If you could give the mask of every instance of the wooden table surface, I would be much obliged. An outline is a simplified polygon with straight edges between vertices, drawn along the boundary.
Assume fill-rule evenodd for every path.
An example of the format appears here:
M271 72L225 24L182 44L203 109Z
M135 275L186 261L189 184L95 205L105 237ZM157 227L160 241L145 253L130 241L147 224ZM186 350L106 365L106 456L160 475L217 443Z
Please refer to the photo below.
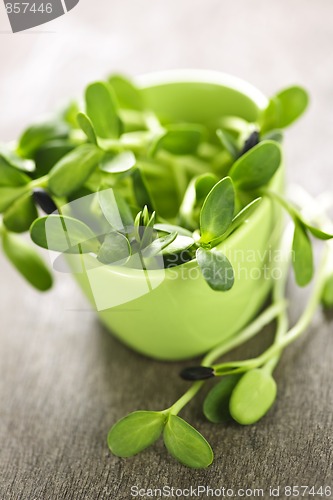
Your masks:
M332 316L319 311L307 335L286 351L276 373L279 391L276 405L262 421L252 427L215 426L206 422L201 414L200 397L182 414L205 435L214 448L216 460L208 470L196 471L183 468L167 455L161 442L134 459L122 460L110 455L106 445L106 435L110 425L128 412L138 409L161 409L172 403L187 387L177 374L186 363L162 363L151 361L131 351L116 340L101 326L70 276L57 276L56 287L49 293L41 295L30 289L0 255L0 500L130 499L131 485L146 488L167 485L183 488L200 485L234 488L263 488L268 499L268 487L290 485L333 486L332 464L333 392L332 376L333 354ZM286 154L290 181L299 182L314 195L333 188L332 174L333 104L333 3L328 0L280 0L276 2L238 0L234 2L170 0L149 3L145 0L99 0L98 5L88 0L82 0L71 13L50 24L25 34L9 35L5 16L0 13L0 99L1 105L0 140L10 140L37 113L42 113L81 90L86 82L115 70L136 74L163 69L191 67L225 71L247 79L269 94L282 87L296 82L305 85L311 93L312 104L305 118L287 133ZM273 328L268 328L258 339L232 353L232 359L258 354L272 338ZM291 286L288 294L292 305L291 320L295 320L301 311L308 293Z

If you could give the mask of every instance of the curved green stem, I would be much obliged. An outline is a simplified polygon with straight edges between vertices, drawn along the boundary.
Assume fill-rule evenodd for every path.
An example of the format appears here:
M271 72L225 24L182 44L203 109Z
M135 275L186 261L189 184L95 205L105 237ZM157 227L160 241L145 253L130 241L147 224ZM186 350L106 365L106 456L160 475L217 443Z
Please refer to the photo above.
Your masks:
M283 336L287 333L289 324L288 315L286 310L282 310L277 319L277 329L275 337L275 343L279 343ZM280 360L282 353L283 352L279 352L279 353L267 362L263 368L266 372L272 374Z
M270 357L272 353L284 348L294 341L307 329L311 322L316 309L320 303L323 290L327 277L327 271L330 260L332 256L332 252L327 245L322 258L316 282L312 293L308 301L306 309L297 323L281 340L276 346L272 346L271 353L266 351L262 356L262 358Z
M184 395L175 402L171 407L164 411L166 412L173 415L178 415L179 412L194 398L203 386L205 382L206 381L198 381L191 385L191 386L184 394Z
M260 189L260 194L265 196L265 195L271 199L277 201L289 214L292 218L294 220L301 219L301 215L299 211L282 196L278 193L272 190L268 189Z
M282 263L280 267L281 277L275 284L273 291L273 302L279 302L284 298L286 286L288 278L288 273L291 259L292 237L292 227L287 227L283 240L282 247ZM277 328L274 343L279 343L283 336L288 332L289 322L287 310L283 309L279 314L277 318ZM263 368L266 372L272 374L278 363L283 352L279 352L276 356L269 360Z
M202 361L202 366L207 366L220 357L253 337L257 334L279 314L286 308L286 302L283 300L269 307L257 318L240 333L230 340L225 341L216 347L205 356ZM165 412L176 415L192 400L204 385L205 381L198 381L193 384L184 395L169 408Z
M320 302L327 275L329 263L332 256L332 250L328 244L326 249L322 258L316 282L304 312L294 327L289 330L279 341L275 343L261 355L259 357L239 362L227 363L213 366L216 376L220 376L232 373L241 373L250 368L256 368L261 366L270 361L285 348L299 337L307 329L311 322L314 314Z
M32 180L23 186L22 185L23 191L21 191L19 196L15 199L20 199L27 195L31 193L32 190L38 187L44 188L47 187L48 181L48 175L46 175L42 177L41 178Z
M29 190L33 189L37 187L41 187L42 188L47 187L48 181L48 175L46 175L44 176L39 178L31 181L27 186L29 186Z
M233 349L241 345L252 338L271 322L286 309L287 303L285 300L280 300L269 307L249 325L244 330L229 341L218 346L208 353L202 361L202 366L210 366L214 361Z

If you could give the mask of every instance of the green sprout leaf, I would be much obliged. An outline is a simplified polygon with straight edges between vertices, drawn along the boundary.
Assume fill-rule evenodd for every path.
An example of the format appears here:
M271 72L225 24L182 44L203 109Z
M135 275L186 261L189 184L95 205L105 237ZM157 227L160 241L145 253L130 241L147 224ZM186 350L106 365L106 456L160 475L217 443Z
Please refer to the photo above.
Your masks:
M25 172L33 172L35 169L35 163L30 160L26 160L20 157L5 144L0 144L0 165L4 163L12 167Z
M296 281L299 286L303 287L309 284L312 279L314 272L313 253L311 241L304 226L300 222L296 220L295 223L295 229L293 243L293 265Z
M279 92L276 96L278 100L279 104L278 109L278 117L277 128L284 128L290 125L295 121L303 114L307 107L309 102L309 98L307 92L302 88L297 86L293 86L285 89Z
M13 232L21 233L29 230L30 226L38 216L37 210L35 205L31 193L22 197L16 200L8 209L5 213L3 218L3 222L7 229Z
M102 158L104 153L94 145L90 144L84 144L69 153L60 160L52 169L49 174L49 181L48 185L53 194L59 197L66 197L80 188L94 171Z
M320 229L309 224L305 222L301 219L301 221L303 224L314 237L321 240L329 240L333 238L333 235L325 232Z
M100 245L95 235L87 225L80 221L70 217L52 214L52 215L37 219L32 225L30 229L31 238L34 243L43 248L59 252L78 253L82 253L91 252L98 253Z
M0 154L0 188L5 187L14 187L23 186L30 182L30 178L24 173L10 165L5 161L3 159Z
M165 236L156 239L151 243L147 246L144 249L142 253L144 258L150 258L155 256L161 252L166 248L172 244L177 237L177 232L173 232L175 233L170 233Z
M296 86L292 86L281 91L271 99L268 106L264 112L262 118L262 131L266 132L273 129L278 129L287 127L299 118L303 114L307 107L309 102L309 98L307 93L303 88Z
M263 136L272 130L276 129L279 120L278 115L278 110L280 105L278 100L276 96L273 96L269 101L267 106L265 110L263 111L261 116L259 120L261 127L261 133Z
M155 156L159 150L163 149L175 155L187 155L196 153L198 147L203 137L203 128L189 124L177 124L168 126L166 132L154 142L151 148L150 153L151 156Z
M131 227L133 227L134 223L133 217L130 208L126 202L119 193L112 189L106 189L98 192L98 198L101 209L104 216L107 220L112 228L116 231L120 232L124 231L129 232Z
M134 222L135 234L136 239L139 244L140 248L142 249L150 245L154 238L155 237L154 226L156 219L156 215L154 211L150 217L149 212L147 205L143 210L138 213L136 217Z
M194 184L196 204L198 205L203 203L209 193L218 182L219 180L215 174L211 173L204 173L194 178Z
M213 452L209 444L201 434L189 424L179 417L171 414L165 426L163 436L165 445L170 454L179 462L187 467L199 469L208 467L212 462L214 457Z
M195 177L191 180L185 193L183 201L179 210L179 214L181 218L187 226L191 226L193 229L197 227L197 216L196 212L200 210L205 199L209 193L218 181L218 177L214 174L210 173L206 173Z
M233 231L242 224L247 221L250 217L255 211L261 202L263 198L259 197L252 201L239 212L234 218L230 227L230 230Z
M87 87L85 96L86 98L86 108L87 114L91 120L98 137L105 139L116 138L120 137L120 131L121 129L116 102L111 88L109 84L102 82L96 82Z
M129 242L127 238L122 233L114 232L107 235L106 236L102 245L98 253L97 257L100 262L104 264L113 264L122 265L126 263L129 259L131 255L131 247Z
M126 78L120 75L115 74L117 75L113 75L109 78L109 82L115 93L120 108L125 109L129 109L139 111L143 111L144 107L143 96L139 89L133 85L133 83Z
M77 120L78 124L81 129L85 134L87 137L89 142L97 146L98 144L96 135L93 124L92 123L89 117L83 113L79 113L77 116Z
M101 163L99 168L103 171L109 173L123 173L128 171L135 167L136 163L136 158L134 154L130 151L126 151L114 156L110 157L106 156L102 163Z
M162 434L166 420L166 417L163 413L150 411L137 411L128 415L116 423L109 432L108 437L108 445L111 452L115 455L124 458L134 456L153 444Z
M203 276L210 288L217 291L228 291L234 286L234 274L232 266L228 259L222 252L214 250L209 250L202 248L197 248L196 257Z
M187 236L178 234L174 241L170 243L167 247L162 250L162 253L164 261L164 266L167 268L173 267L177 265L180 265L192 260L194 255L193 254L196 247L195 240L191 236Z
M322 303L325 309L332 309L333 307L333 272L327 279L324 288L322 296Z
M20 139L18 145L18 154L25 158L33 158L37 150L45 143L53 140L67 137L69 131L68 126L61 121L50 121L33 125L25 130Z
M27 188L25 187L1 187L0 185L0 213L2 213L9 209L14 202L22 196L27 193Z
M222 237L216 239L211 242L211 247L216 246L224 240L240 226L248 220L255 211L261 202L263 198L259 197L252 201L237 214L233 219L231 224L227 230Z
M165 247L162 253L166 255L167 254L169 255L174 254L178 254L187 250L195 244L195 240L191 237L178 234L177 234L176 238L169 245Z
M235 162L230 171L230 176L233 180L237 188L243 190L253 190L265 185L269 182L281 164L281 148L275 141L263 141L242 156Z
M45 291L51 288L53 281L49 270L43 260L33 248L21 238L14 234L4 231L2 237L3 249L5 254L9 260L22 276L35 288L40 291Z
M240 379L242 375L228 375L230 376L223 377L221 381L212 388L204 400L203 411L206 418L213 423L219 423L227 421L231 419L229 408L230 397L233 391Z
M63 157L73 150L75 146L69 142L65 140L55 140L46 143L37 151L35 155L36 169L36 173L37 177L40 177L49 173L49 172L61 159Z
M144 176L140 169L136 168L131 173L133 181L133 188L138 207L147 206L150 212L154 212L153 203L150 194L145 181Z
M258 421L266 414L273 404L276 398L277 390L276 384L271 374L261 369L255 369L247 372L242 377L234 389L231 396L229 408L231 416L241 425L250 425Z
M239 153L239 149L237 146L236 142L231 134L224 130L220 129L218 129L216 133L219 140L226 151L228 151L231 156L235 159L238 157Z
M232 181L228 176L217 183L209 193L205 200L200 213L200 220L201 242L208 243L213 240L224 234L232 222L235 208L235 193Z

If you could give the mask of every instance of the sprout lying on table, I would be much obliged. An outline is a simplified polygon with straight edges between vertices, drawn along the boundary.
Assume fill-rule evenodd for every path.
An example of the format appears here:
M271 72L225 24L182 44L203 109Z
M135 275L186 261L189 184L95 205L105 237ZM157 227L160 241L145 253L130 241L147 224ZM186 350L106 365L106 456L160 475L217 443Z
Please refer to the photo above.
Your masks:
M306 109L308 101L307 93L299 87L287 88L272 98L256 123L250 123L237 117L225 116L213 127L190 123L163 123L145 104L142 93L127 79L117 75L104 82L93 83L87 87L83 106L75 103L49 121L33 125L24 132L17 143L0 146L0 230L4 252L15 267L35 288L45 291L52 286L52 276L37 252L16 234L30 231L32 241L41 247L67 254L88 254L102 264L153 269L158 255L163 267L178 266L195 258L209 287L218 292L226 292L233 287L235 277L231 263L218 246L243 224L257 208L263 197L268 197L287 211L293 221L292 262L297 283L303 287L313 279L314 269L311 236L321 240L330 240L332 235L306 220L296 206L270 188L270 182L281 163L282 130L296 120ZM233 340L224 343L206 356L201 366L185 370L182 377L197 381L186 394L170 408L161 412L135 412L122 420L111 429L108 440L110 448L115 454L124 457L134 455L151 444L163 433L166 447L175 458L189 467L207 467L213 459L211 448L201 435L177 415L201 387L205 378L223 376L222 382L209 393L203 411L210 421L219 422L231 416L241 424L252 424L266 413L275 399L276 385L271 375L283 349L300 335L310 321L315 307L321 299L327 308L332 306L332 281L327 270L326 257L319 274L313 295L299 324L289 331L284 298L284 284L288 269L283 270L285 278L275 285L273 304ZM255 360L213 365L220 356L257 333L277 316L279 329L273 346ZM67 208L72 202L94 194L94 200L85 216ZM41 209L47 216L38 216Z

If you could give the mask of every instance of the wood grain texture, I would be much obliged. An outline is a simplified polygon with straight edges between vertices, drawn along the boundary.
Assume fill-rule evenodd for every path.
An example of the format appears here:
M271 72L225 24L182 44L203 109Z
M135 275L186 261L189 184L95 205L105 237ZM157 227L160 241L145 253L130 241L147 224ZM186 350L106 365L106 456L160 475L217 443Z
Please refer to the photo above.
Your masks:
M333 392L332 378L333 352L332 317L319 312L307 335L287 350L276 372L279 391L277 404L261 422L251 427L211 425L203 419L200 404L202 395L185 410L183 415L205 435L214 448L216 461L205 472L184 469L168 456L161 441L137 457L125 461L109 455L106 443L107 430L118 418L135 409L161 409L171 404L188 387L177 375L187 363L157 363L137 355L115 340L99 323L69 275L58 276L54 290L44 296L32 291L0 255L0 500L42 500L129 499L132 484L143 488L167 485L185 488L202 484L217 487L263 487L286 485L333 485L332 464ZM0 95L6 102L0 124L0 139L15 137L22 124L30 121L32 112L44 112L58 99L64 100L83 86L85 82L115 69L135 73L174 67L200 67L226 71L248 79L268 93L294 82L306 84L312 95L312 105L305 119L288 133L286 147L290 179L301 183L314 194L332 187L332 88L333 4L326 0L316 3L305 0L270 2L241 0L231 3L209 0L202 2L166 0L152 4L148 13L146 0L100 1L101 10L92 12L89 0L82 0L77 8L52 24L53 34L22 34L0 45L1 74ZM232 353L232 359L256 354L268 344L273 332L269 327L258 339ZM289 290L295 321L302 308L308 291ZM108 9L108 16L102 15L102 8Z

